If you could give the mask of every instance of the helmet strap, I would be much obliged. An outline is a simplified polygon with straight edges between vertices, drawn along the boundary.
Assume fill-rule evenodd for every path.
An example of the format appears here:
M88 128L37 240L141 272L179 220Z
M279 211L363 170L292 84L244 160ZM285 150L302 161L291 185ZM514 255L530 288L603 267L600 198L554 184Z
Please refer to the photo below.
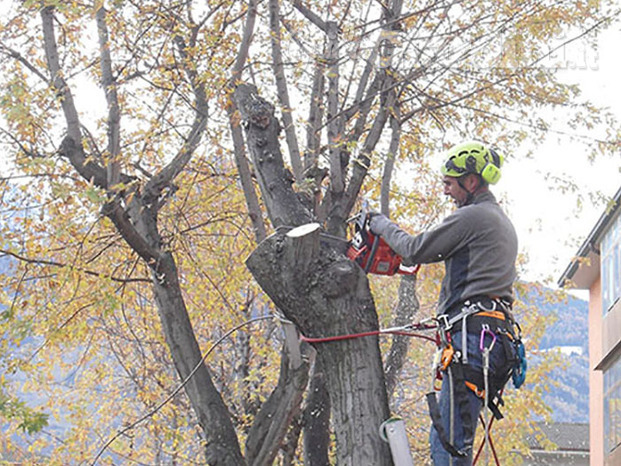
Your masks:
M460 187L467 193L466 199L463 205L464 206L471 204L476 194L478 194L482 189L482 188L486 187L484 181L479 174L469 173L477 176L478 183L475 189L471 191L464 185L463 180L468 174L457 178L457 182Z
M474 194L467 189L462 180L463 177L458 177L457 180L458 185L467 193L466 199L463 205L464 206L469 205L472 201L474 197Z

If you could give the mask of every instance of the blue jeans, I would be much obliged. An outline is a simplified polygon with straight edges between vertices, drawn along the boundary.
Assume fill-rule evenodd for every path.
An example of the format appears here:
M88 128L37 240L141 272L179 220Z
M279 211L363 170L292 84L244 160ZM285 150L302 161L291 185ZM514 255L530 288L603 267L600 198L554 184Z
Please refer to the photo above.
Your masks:
M468 466L472 464L473 456L473 451L472 439L465 445L462 419L458 402L454 402L453 413L451 417L450 388L449 375L444 373L438 401L445 432L450 436L450 419L453 418L453 445L460 450L468 447L469 455L463 458L451 456L443 447L433 425L430 432L430 448L434 466ZM497 335L497 339L490 353L490 375L495 373L500 374L508 372L505 350L501 340L505 336ZM483 370L483 354L480 349L480 334L469 333L467 337L468 355L468 364L472 367ZM472 390L467 389L468 397L468 407L473 424L471 430L474 434L483 404L483 400L477 396ZM452 332L452 344L456 351L462 351L462 340L461 331ZM487 334L484 341L485 347L489 347L492 339Z

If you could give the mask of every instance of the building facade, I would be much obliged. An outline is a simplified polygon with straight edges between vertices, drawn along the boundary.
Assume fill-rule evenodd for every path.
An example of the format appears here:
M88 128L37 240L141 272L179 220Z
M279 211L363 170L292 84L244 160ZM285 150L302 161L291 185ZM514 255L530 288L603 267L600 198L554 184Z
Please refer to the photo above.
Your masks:
M621 189L619 189L598 221L559 280L559 285L566 288L589 290L589 398L590 462L592 466L611 465L621 465L621 209Z

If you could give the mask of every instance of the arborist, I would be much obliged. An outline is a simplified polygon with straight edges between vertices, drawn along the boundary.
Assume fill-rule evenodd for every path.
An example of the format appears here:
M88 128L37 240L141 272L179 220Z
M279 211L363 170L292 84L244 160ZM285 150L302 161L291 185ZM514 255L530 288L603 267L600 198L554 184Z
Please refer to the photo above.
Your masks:
M436 227L415 236L410 235L382 214L372 213L369 223L371 232L382 237L406 264L420 264L445 261L445 273L438 302L437 317L439 324L439 376L442 380L438 402L433 392L428 396L432 425L430 436L431 455L435 465L472 465L474 435L481 410L485 403L497 418L502 417L498 409L502 389L511 375L520 385L518 347L521 343L511 311L518 245L515 229L488 188L499 180L504 157L488 145L475 141L457 144L449 150L442 168L444 192L458 207Z

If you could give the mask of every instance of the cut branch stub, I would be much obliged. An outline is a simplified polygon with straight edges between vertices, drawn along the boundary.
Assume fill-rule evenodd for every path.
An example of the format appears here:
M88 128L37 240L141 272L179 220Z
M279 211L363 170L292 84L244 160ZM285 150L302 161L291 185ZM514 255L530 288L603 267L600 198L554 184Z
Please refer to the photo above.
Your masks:
M321 225L317 223L310 223L294 228L285 234L292 246L289 249L293 255L290 262L297 264L298 272L302 272L302 268L309 264L312 258L318 254L320 246L319 242Z
M276 233L262 242L245 262L257 281L282 312L307 336L323 336L328 332L333 335L337 333L353 333L378 329L377 318L366 275L358 266L337 251L323 244L320 240L319 224L307 224L286 233Z

